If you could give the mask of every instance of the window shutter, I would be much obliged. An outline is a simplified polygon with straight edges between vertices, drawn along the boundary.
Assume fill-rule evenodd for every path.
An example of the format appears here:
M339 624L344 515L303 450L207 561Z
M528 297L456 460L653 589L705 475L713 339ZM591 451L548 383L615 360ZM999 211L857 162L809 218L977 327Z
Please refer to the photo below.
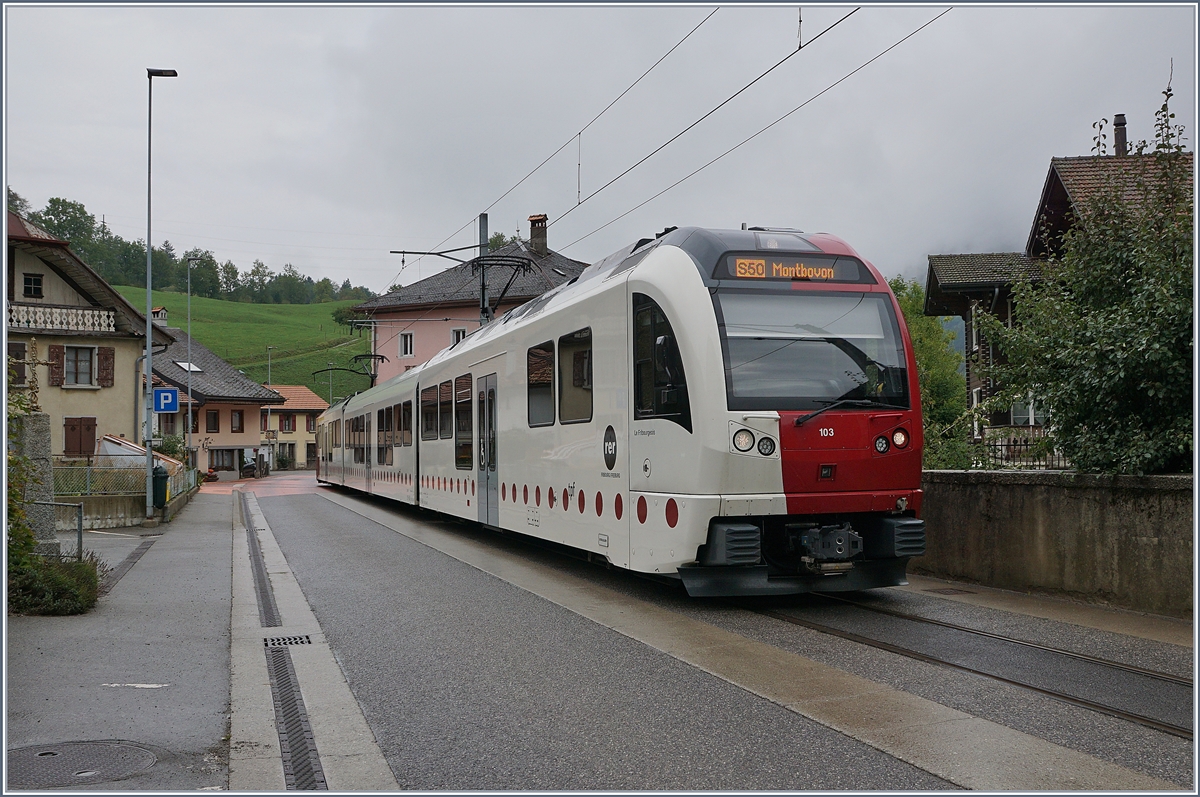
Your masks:
M18 362L11 363L14 371L15 379L14 385L26 385L26 367L24 361L27 355L27 344L23 342L9 342L7 345L7 356Z
M90 457L94 455L95 451L96 433L96 418L92 417L80 418L80 431L79 446L81 455Z
M62 386L64 382L65 358L65 347L61 345L51 345L48 347L49 355L49 384L52 386Z
M97 352L97 373L98 385L103 388L109 387L113 387L114 383L115 359L115 349L112 347L98 347Z
M64 418L64 454L67 456L77 456L81 455L80 439L81 435L81 418Z

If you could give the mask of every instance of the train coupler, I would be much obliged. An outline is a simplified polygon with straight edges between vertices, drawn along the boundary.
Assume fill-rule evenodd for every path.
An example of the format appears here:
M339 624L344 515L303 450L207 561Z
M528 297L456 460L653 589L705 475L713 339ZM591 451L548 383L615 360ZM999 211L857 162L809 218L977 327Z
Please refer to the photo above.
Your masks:
M799 543L806 553L801 559L810 571L826 574L836 574L852 569L854 565L849 560L863 552L863 541L861 536L855 532L849 523L837 525L818 526L811 524L795 528L789 524L788 531L799 532Z

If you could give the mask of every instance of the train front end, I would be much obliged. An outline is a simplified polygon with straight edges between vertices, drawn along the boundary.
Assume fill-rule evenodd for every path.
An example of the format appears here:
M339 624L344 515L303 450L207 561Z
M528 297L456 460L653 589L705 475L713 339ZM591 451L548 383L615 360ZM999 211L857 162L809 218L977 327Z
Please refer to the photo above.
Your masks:
M754 229L707 236L724 251L701 266L716 319L724 371L728 472L721 513L712 517L695 563L677 568L690 595L781 594L814 591L845 591L904 584L908 560L925 552L925 528L920 518L922 426L916 364L904 320L887 281L844 242L830 235ZM780 488L784 500L756 501L754 496ZM736 492L748 493L741 515ZM753 480L737 479L742 470L756 475Z

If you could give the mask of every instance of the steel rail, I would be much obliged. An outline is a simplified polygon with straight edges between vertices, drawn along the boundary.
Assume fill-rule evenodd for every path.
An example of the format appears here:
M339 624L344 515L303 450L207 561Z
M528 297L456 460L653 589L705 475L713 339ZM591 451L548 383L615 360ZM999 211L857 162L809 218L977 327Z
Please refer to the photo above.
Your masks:
M1136 714L1053 690L1039 687L938 658L934 656L833 627L792 616L776 610L760 609L752 611L792 624L925 662L981 676L1010 685L1029 690L1062 702L1089 709L1106 715L1138 724L1191 741L1194 735L1192 729Z
M981 630L885 608L872 606L829 594L819 594L820 597L833 600L865 610L904 619L947 628L1049 652L1108 667L1189 687L1195 686L1191 679L1080 653L1013 638Z

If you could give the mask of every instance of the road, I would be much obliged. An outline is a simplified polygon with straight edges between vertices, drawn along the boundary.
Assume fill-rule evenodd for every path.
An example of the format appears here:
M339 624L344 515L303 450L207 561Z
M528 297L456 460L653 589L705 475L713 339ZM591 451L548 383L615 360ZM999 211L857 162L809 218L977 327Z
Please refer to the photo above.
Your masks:
M263 482L255 492L263 517L316 620L399 787L421 789L802 789L923 790L977 788L1192 788L1191 742L1041 695L786 623L764 610L859 622L812 597L764 601L696 601L676 589L535 547L524 540L296 479L291 487ZM1136 635L1002 610L908 588L871 593L870 601L911 614L943 618L1078 652L1099 652L1153 669L1191 675L1192 649Z

